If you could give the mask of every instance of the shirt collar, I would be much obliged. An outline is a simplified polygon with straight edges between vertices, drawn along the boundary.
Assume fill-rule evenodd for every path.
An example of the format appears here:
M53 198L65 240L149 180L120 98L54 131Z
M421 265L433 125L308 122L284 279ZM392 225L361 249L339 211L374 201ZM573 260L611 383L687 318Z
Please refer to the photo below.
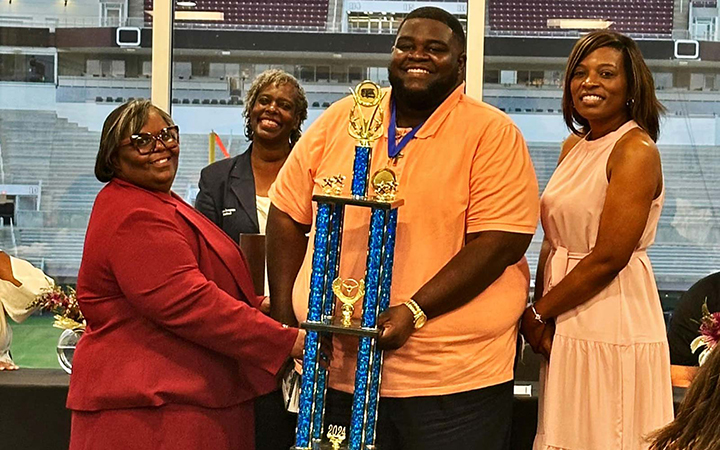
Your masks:
M459 102L465 91L465 83L463 82L440 104L426 121L414 137L422 139L433 136L438 130L449 114ZM390 119L390 109L391 89L387 89L381 105L384 111L383 124L383 137L388 138L388 130Z

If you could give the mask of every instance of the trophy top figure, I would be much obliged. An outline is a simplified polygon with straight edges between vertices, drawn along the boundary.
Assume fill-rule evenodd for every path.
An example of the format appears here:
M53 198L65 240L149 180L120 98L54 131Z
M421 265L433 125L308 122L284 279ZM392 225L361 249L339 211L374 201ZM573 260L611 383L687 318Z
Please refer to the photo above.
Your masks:
M372 81L366 80L358 84L355 89L350 89L355 103L350 112L350 117L348 127L348 133L360 143L363 147L369 147L372 142L380 138L383 132L383 121L384 113L381 103L384 97L385 93L381 90L380 86ZM362 109L371 109L369 120L363 113Z

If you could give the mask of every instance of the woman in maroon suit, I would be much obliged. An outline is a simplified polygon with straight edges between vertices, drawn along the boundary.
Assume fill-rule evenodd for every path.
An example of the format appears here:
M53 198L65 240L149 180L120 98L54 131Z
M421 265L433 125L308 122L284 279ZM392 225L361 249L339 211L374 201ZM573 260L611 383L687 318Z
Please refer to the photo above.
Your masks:
M178 128L169 116L146 101L131 101L111 112L104 124L94 173L101 182L108 182L96 199L88 227L77 287L78 299L89 326L76 349L67 405L72 411L71 450L92 449L221 449L254 450L253 397L272 391L277 373L289 357L301 357L304 333L281 325L260 312L243 256L229 237L170 190L177 170L179 150Z

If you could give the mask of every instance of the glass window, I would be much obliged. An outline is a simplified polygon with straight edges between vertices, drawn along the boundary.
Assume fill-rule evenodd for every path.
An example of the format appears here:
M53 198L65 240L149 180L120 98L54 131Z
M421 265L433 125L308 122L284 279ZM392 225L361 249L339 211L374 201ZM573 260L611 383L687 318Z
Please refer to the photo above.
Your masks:
M307 65L300 65L295 67L295 72L294 74L296 78L302 82L315 82L315 67Z
M62 2L13 2L10 9L5 8L0 19L5 26L12 18L15 27L12 33L2 32L3 45L0 49L0 189L0 248L7 253L27 260L61 283L74 283L78 272L86 229L94 199L102 185L95 177L94 168L102 124L112 110L130 98L150 98L151 42L145 34L140 46L119 47L115 41L115 27L128 24L127 3L72 3L65 7ZM142 27L144 13L141 5L133 18ZM33 368L33 362L15 361ZM62 41L62 50L54 46Z
M316 66L316 81L321 82L329 82L330 80L330 67L325 65L320 65Z
M674 58L672 37L718 40L715 27L717 11L703 12L694 7L689 10L698 18L679 30L671 15L651 11L658 6L649 4L642 21L617 21L612 28L631 35L638 43L655 80L658 99L669 109L662 121L658 144L663 162L666 196L655 243L649 250L659 289L664 290L681 290L720 267L720 222L717 218L719 196L715 189L720 178L717 130L720 107L715 90L720 87L720 56L705 54L703 61ZM497 0L489 3L485 41L494 55L484 57L485 100L506 111L519 126L528 144L541 189L545 187L556 166L561 144L569 132L563 121L561 107L563 73L570 46L567 42L576 40L584 31L547 28L547 18L553 15L582 19L583 10L566 9L547 1L543 9L514 9L511 1ZM527 254L532 267L536 264L542 236L541 230L535 237ZM622 2L601 1L609 12L628 15ZM714 18L702 17L712 13Z

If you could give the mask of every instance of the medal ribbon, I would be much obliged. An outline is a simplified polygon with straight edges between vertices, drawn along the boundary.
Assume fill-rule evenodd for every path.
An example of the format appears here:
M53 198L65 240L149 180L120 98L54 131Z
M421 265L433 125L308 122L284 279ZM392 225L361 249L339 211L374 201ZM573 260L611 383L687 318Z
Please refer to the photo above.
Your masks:
M396 121L396 108L394 100L391 100L391 115L388 133L388 152L389 158L395 158L409 142L409 141L413 139L416 134L425 122L424 121L415 127L401 139L399 143L397 142L395 137L397 132Z

